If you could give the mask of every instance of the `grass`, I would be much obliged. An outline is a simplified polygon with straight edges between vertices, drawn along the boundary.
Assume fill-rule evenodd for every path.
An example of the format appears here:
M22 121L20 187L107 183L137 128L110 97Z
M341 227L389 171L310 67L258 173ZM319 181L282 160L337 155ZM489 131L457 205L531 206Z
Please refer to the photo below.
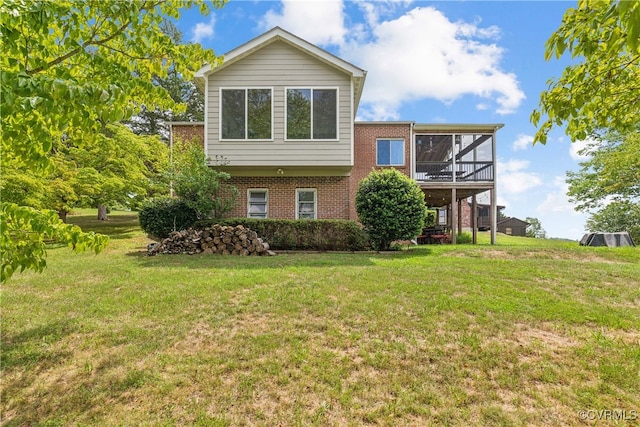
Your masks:
M2 287L2 424L7 425L363 425L582 425L579 410L624 410L627 420L618 420L619 425L632 425L640 414L640 255L638 248L585 248L572 243L499 236L497 245L464 245L419 246L394 254L288 254L275 257L143 256L148 239L140 232L134 215L116 212L105 225L85 213L69 220L113 237L109 246L101 255L74 254L64 248L52 249L44 274L18 274Z

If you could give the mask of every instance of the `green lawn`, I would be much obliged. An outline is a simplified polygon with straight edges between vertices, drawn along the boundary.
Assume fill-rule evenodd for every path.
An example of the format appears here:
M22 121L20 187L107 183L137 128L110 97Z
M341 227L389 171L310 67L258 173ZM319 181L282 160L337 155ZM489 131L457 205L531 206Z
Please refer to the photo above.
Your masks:
M104 225L92 216L73 216L69 221L112 235L110 246L100 255L74 254L64 248L51 249L44 274L17 273L1 290L2 328L2 397L0 406L3 425L341 425L585 425L599 422L579 418L581 409L589 417L627 418L617 425L637 425L640 413L640 248L587 248L571 243L499 236L497 245L463 245L418 246L395 254L287 254L274 257L144 256L147 239L139 230L134 214L117 213Z

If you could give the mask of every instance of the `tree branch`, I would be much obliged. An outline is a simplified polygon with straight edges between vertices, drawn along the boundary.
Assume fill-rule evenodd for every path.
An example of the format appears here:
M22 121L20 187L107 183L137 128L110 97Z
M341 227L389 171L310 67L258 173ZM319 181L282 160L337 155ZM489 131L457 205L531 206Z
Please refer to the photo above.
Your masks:
M43 71L61 63L73 56L75 56L89 46L100 46L106 44L124 31L124 30L133 22L129 19L114 32L106 38L99 40L93 40L96 34L95 30L90 40L69 52L50 61L44 65L31 70L26 71L27 74L32 75ZM156 3L147 4L147 2L143 3L139 10L139 12L154 8L163 2L154 2Z

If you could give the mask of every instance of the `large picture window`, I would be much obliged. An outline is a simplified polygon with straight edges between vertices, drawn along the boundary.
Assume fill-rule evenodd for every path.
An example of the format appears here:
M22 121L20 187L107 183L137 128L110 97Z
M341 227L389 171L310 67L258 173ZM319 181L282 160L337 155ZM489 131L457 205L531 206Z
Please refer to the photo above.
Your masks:
M296 219L316 219L317 215L317 208L316 189L296 189Z
M286 89L287 94L286 115L287 119L286 134L286 139L311 139L318 140L329 139L333 140L337 139L337 130L338 126L337 115L337 89L323 89L295 88L297 89Z
M261 88L259 89L221 89L221 139L238 140L267 140L272 139L272 90Z
M248 189L247 205L247 216L250 218L268 218L268 191L265 189Z
M377 166L404 166L404 139L378 139L376 148L377 152Z

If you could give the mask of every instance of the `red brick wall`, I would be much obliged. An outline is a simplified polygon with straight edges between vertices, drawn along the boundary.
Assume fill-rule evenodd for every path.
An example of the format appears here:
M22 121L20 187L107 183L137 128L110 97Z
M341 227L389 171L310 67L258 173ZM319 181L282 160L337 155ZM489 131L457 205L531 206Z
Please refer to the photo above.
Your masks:
M319 219L347 219L358 220L355 208L355 198L359 182L369 174L372 169L382 169L376 166L376 140L382 138L401 138L405 140L405 165L394 167L405 175L410 176L411 125L407 123L356 123L354 127L354 166L349 177L232 177L229 183L237 187L240 193L235 208L229 216L247 217L247 188L267 188L269 192L269 218L295 218L295 204L296 188L317 188L317 213ZM204 144L204 124L173 124L173 141L195 141Z
M268 218L295 219L296 207L296 188L316 188L317 214L317 219L349 219L349 178L337 176L323 177L236 177L231 178L228 182L238 188L239 193L234 210L228 216L233 217L247 217L247 190L252 188L259 189L268 188Z
M204 124L200 123L196 123L192 124L172 124L173 139L174 143L180 142L196 142L203 146L204 142Z
M376 166L376 140L382 138L401 138L405 140L405 165L402 167L395 166L393 167L408 176L410 176L410 150L412 138L411 135L411 125L407 123L356 123L354 129L354 155L355 163L351 172L349 196L350 204L350 219L357 220L357 214L355 208L355 199L359 182L363 179L374 169L382 169Z

